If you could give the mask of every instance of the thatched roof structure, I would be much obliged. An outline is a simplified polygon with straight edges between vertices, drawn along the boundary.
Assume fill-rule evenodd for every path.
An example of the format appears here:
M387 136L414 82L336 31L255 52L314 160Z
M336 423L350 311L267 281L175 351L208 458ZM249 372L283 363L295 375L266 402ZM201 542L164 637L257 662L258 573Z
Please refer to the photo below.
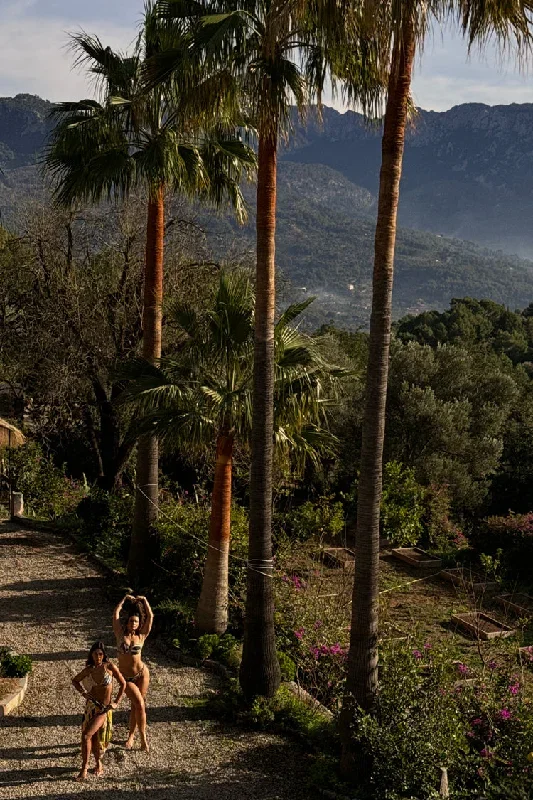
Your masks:
M14 426L0 417L0 448L9 446L14 447L18 447L25 443L25 438L22 432Z

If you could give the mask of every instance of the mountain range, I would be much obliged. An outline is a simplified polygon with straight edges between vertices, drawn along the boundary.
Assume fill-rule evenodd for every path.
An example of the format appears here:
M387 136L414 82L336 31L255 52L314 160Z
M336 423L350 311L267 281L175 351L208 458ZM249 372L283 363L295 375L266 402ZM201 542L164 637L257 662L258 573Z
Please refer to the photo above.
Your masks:
M488 106L469 103L441 113L418 111L411 123L406 146L396 258L395 316L446 306L452 297L486 297L514 307L526 307L533 299L533 264L526 258L533 255L533 156L529 135L533 122L533 105ZM282 273L291 283L293 296L317 295L317 301L309 312L312 325L331 320L346 327L366 326L369 316L373 243L381 144L379 124L370 124L353 111L342 114L326 107L321 124L311 115L305 128L296 123L291 137L280 153L278 207L277 260ZM38 161L51 125L48 116L51 104L30 94L0 99L0 209L5 225L16 225L17 211L27 196L43 190ZM248 248L253 244L254 200L253 187L244 187L250 203L250 223L240 229L228 215L201 214L201 220L221 256L230 249Z

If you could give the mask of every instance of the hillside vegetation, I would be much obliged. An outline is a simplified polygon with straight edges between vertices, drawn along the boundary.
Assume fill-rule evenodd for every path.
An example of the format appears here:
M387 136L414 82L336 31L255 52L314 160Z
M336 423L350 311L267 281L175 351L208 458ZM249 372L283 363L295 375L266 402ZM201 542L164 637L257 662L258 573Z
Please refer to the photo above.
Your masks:
M289 296L297 298L315 294L318 299L307 316L307 325L314 326L332 321L349 329L367 325L369 316L375 208L375 188L379 165L379 128L365 125L359 115L341 115L328 108L321 130L311 121L306 131L296 128L289 151L283 155L279 170L278 246L277 259L281 273L290 283ZM433 308L444 309L453 297L467 296L493 300L514 308L528 305L533 294L533 265L528 261L434 233L401 228L398 236L394 308L395 318ZM402 204L404 209L416 194L427 215L433 207L435 222L422 221L419 227L446 230L444 205L466 223L469 213L464 204L476 202L480 192L491 201L495 214L505 214L480 181L479 174L484 157L480 150L474 158L475 138L470 138L468 148L473 164L461 172L461 187L457 189L456 178L447 181L450 191L435 190L434 179L443 180L453 166L453 152L459 157L458 143L467 124L473 125L473 113L469 106L443 115L421 112L408 147ZM46 196L38 163L50 126L47 117L51 104L30 94L0 99L0 211L7 227L20 229L24 209L30 199ZM254 187L245 187L250 207L250 224L240 229L231 217L203 211L196 212L218 257L253 249ZM491 110L490 119L496 116L501 125L495 129L498 136L506 113L521 121L529 119L529 105L519 115L520 106ZM510 192L521 171L510 172L502 195ZM516 121L517 132L513 151L518 159L516 140L521 129ZM438 175L430 170L431 163L438 165ZM528 173L521 174L522 190ZM431 190L431 205L424 195ZM492 135L489 125L484 138ZM456 189L462 198L457 202Z

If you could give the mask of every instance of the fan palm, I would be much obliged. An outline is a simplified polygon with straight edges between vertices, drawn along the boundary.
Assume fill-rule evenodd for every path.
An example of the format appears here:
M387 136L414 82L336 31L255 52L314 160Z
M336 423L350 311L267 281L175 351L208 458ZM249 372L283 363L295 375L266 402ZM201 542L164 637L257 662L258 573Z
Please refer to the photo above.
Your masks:
M506 44L513 37L521 48L529 39L528 13L533 5L522 0L478 0L434 0L428 3L417 0L364 0L377 36L383 40L390 55L390 65L383 135L373 280L373 292L360 472L358 487L357 529L351 632L346 693L341 719L344 745L344 766L349 769L352 755L350 730L355 704L365 710L372 710L377 690L379 515L382 481L382 464L391 322L396 222L406 125L410 100L411 74L417 47L421 45L431 20L442 23L453 13L459 18L470 45L477 41L482 44L493 34Z
M339 12L340 4L332 2L328 13L327 1L303 4L297 0L202 0L194 3L195 14L203 16L203 44L206 60L226 66L236 78L257 131L258 151L256 238L256 298L251 451L249 553L244 641L240 677L241 686L247 696L272 696L279 685L280 673L275 646L271 523L272 513L272 477L274 409L274 364L276 185L277 177L277 150L280 138L288 131L292 103L302 115L314 100L319 104L328 69L326 41L337 40L340 28L347 23ZM366 78L367 52L357 50L355 44L349 59L336 48L330 48L345 68L362 79L352 81L352 92L365 103L373 102L379 93L379 82ZM174 21L191 11L191 3L183 0L160 0L158 8L163 18ZM155 57L150 70L153 82L173 74L172 62Z
M164 357L158 367L138 361L129 372L136 381L127 389L125 397L134 402L143 417L143 427L156 433L159 440L169 445L208 446L216 441L216 456L210 518L209 543L202 588L195 620L199 632L223 633L227 626L228 592L228 567L232 489L232 456L235 443L248 443L252 424L252 402L254 335L254 293L248 277L239 271L221 275L212 306L205 313L199 314L186 304L175 307L172 317L182 335L179 360ZM309 301L288 308L275 324L275 377L274 382L275 414L274 425L277 450L301 469L308 458L316 462L322 453L329 452L335 439L327 432L325 382L330 400L342 371L327 363L320 353L320 341L297 330L292 324L309 305Z
M218 204L229 198L241 220L246 216L239 185L243 171L255 167L255 153L240 140L234 125L237 113L224 71L209 71L194 54L194 29L181 26L174 31L173 52L179 52L180 69L176 72L171 86L146 88L143 81L144 63L156 53L164 54L166 48L151 4L146 7L144 24L133 53L122 55L103 45L97 37L83 33L73 37L77 65L85 65L98 82L101 99L59 104L53 111L57 121L45 160L56 184L56 199L61 204L70 205L78 201L99 202L104 199L118 199L128 194L133 187L143 187L147 193L146 249L143 318L143 357L153 362L161 356L165 190L174 191ZM158 482L158 446L156 436L149 434L141 437L138 443L135 511L128 567L129 578L134 586L147 585L156 542L152 526L157 512Z

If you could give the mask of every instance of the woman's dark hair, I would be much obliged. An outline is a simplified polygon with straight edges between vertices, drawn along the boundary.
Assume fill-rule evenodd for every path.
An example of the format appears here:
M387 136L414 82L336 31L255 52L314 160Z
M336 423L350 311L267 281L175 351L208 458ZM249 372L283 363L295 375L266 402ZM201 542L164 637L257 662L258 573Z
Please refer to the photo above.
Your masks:
M123 616L123 620L122 626L125 633L126 631L128 622L130 618L135 616L139 618L139 628L143 628L142 627L144 623L145 615L144 609L141 603L137 601L133 603L130 601L125 609L125 612Z
M106 651L104 643L101 641L97 641L91 646L86 663L86 666L93 666L94 662L92 657L93 653L97 650L101 650L103 653L103 661L105 664L108 660L108 657Z

